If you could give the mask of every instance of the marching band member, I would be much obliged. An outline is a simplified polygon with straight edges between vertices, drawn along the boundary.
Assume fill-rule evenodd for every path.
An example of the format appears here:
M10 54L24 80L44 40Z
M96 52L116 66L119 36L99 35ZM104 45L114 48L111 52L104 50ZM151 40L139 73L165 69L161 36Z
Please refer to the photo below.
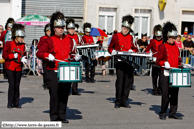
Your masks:
M75 31L78 31L78 29L79 28L75 27L75 23L74 19L70 18L69 17L66 21L66 25L67 33L69 33L65 36L70 38L73 39L76 43L77 46L79 43L79 38L77 34L75 34ZM72 83L72 95L80 95L82 94L78 93L78 83Z
M88 83L93 82L91 83L95 83L94 79L95 73L95 67L96 63L97 63L95 59L94 60L90 59L87 60L92 60L91 62L93 63L89 64L86 60L85 65L86 78L86 82ZM94 43L93 38L94 37L90 36L91 28L91 24L89 23L84 23L83 27L84 33L86 35L82 36L82 40L84 43L89 45ZM89 70L90 66L91 68L90 79L89 76Z
M72 49L75 48L75 47L72 39L64 36L65 18L64 14L60 12L57 12L52 14L50 23L51 33L51 37L47 38L39 49L36 55L39 58L46 60L47 77L49 90L50 98L50 117L51 121L57 121L59 120L63 122L61 123L68 123L68 121L66 118L66 111L69 93L70 93L71 83L59 83L58 80L57 75L58 61L56 61L56 59L66 61L68 61L69 57L74 57L72 56L75 52L76 51ZM77 59L76 56L73 58Z
M14 19L12 18L8 18L7 22L5 26L5 28L6 30L1 33L0 40L1 41L3 42L3 47L7 41L12 41L11 37L12 37L11 29L13 25L14 21ZM5 71L5 66L3 63L3 67L4 79L7 79L6 70Z
M179 48L176 46L175 41L177 37L177 30L175 25L170 22L168 22L164 24L162 32L163 34L163 42L164 44L159 45L158 48L157 59L156 64L162 67L164 66L165 68L165 69L169 69L171 67L178 68L182 61L179 54ZM165 120L166 118L166 112L168 108L169 102L170 104L169 118L173 119L177 119L181 120L182 118L176 115L177 110L178 106L178 96L179 88L170 88L169 85L169 73L167 73L167 70L164 70L164 68L161 68L161 70L160 79L163 81L160 81L162 92L161 110L159 114L159 118L162 120Z
M47 24L44 29L45 35L46 36L42 36L40 39L38 44L37 49L41 49L40 48L44 42L48 37L50 37L51 32L50 28L50 24ZM46 75L47 71L46 68L46 61L44 60L42 61L43 71L43 86L44 90L47 90L48 89L48 85Z
M154 35L153 39L150 40L150 43L146 49L145 52L149 53L150 50L150 48L153 54L153 59L155 59L157 57L158 47L161 43L162 44L163 41L162 36L162 26L158 24L158 25L155 26L153 31ZM158 79L160 72L160 68L157 66L156 65L154 62L152 65L152 77L153 91L152 89L153 95L161 95L161 89L160 84L158 80Z
M3 53L3 59L5 59L5 67L8 79L9 84L8 95L8 101L7 108L11 108L15 107L17 108L21 108L21 106L19 104L20 90L19 92L20 80L21 80L23 63L27 63L27 59L26 58L24 38L25 37L24 26L20 24L13 24L13 26L11 30L12 35L11 40L12 38L12 41L8 41L4 44Z
M127 102L130 90L132 88L134 80L134 68L128 63L124 61L118 57L116 63L116 70L117 78L115 86L116 84L116 95L115 108L126 107L126 108L130 108L132 107L125 102ZM113 35L112 39L108 48L109 53L113 53L112 54L116 53L116 51L121 51L136 52L138 51L136 47L134 46L133 42L133 38L129 33L131 26L134 21L134 19L131 15L127 15L122 18L122 23L121 32Z

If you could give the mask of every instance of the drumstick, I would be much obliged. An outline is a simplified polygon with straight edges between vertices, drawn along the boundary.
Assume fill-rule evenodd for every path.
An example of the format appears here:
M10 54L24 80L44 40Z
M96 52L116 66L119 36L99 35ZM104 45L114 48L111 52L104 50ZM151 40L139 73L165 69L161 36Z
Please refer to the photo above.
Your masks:
M179 68L171 67L168 69L181 69ZM165 66L161 66L164 68L165 68Z
M55 59L53 60L61 62L66 62L66 61ZM47 57L46 57L47 59L49 58ZM69 59L72 60L74 59Z

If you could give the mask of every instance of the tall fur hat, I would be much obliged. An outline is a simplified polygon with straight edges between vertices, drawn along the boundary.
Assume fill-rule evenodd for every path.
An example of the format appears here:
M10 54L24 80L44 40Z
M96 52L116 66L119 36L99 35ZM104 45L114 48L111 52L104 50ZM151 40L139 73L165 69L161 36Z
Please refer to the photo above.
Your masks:
M166 41L167 43L168 37L173 36L177 36L177 30L176 26L172 23L168 21L169 22L164 23L162 31L163 36L163 40L164 44Z
M84 32L91 32L91 23L86 22L85 24L84 22L83 28ZM88 28L90 29L87 29Z
M23 25L19 24L13 24L13 26L11 30L12 34L12 39L15 39L15 37L25 37L25 27Z
M79 25L77 24L75 24L75 31L77 31L78 33Z
M13 24L14 23L14 19L12 18L8 18L7 23L6 21L5 29L7 29L8 23L12 23Z
M51 15L50 25L51 31L51 36L55 35L55 31L53 29L55 26L55 21L58 20L65 21L65 17L64 14L58 11L54 13ZM63 24L65 23L61 23ZM63 25L63 26L64 26L65 25Z
M71 18L68 18L66 21L66 29L73 28L75 28L75 20Z
M131 28L132 23L133 25L134 20L133 16L129 15L125 15L127 16L123 16L122 19L122 26L124 27Z

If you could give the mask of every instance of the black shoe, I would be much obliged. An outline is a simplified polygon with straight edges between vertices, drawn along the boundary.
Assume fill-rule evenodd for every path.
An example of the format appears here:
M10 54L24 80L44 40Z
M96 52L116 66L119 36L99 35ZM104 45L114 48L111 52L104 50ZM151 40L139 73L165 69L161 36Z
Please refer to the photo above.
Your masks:
M61 122L64 123L69 123L69 121L68 120L64 118L65 119L61 119Z
M56 119L51 119L51 121L59 121L59 118L54 118Z
M78 93L72 93L72 95L79 95L80 96L82 94Z
M14 105L12 103L11 105L7 105L7 108L11 108L10 109L14 107Z
M182 120L182 117L180 117L176 115L168 115L170 116L167 118L172 119Z
M131 108L131 106L126 103L124 103L120 105L122 106L120 107Z
M21 108L23 107L19 106L14 106L14 108L22 109Z
M136 91L136 90L135 86L132 86L130 90L132 90Z
M121 105L119 104L115 104L114 108L120 108Z
M158 95L156 91L152 91L153 93L153 95L157 96Z
M86 83L91 83L90 79L86 79Z
M44 90L49 90L48 87L44 87Z
M157 91L157 93L160 97L161 93L162 95L161 91Z
M95 80L93 79L89 80L92 82L90 83L95 83Z
M164 120L166 120L166 116L159 116L159 119Z

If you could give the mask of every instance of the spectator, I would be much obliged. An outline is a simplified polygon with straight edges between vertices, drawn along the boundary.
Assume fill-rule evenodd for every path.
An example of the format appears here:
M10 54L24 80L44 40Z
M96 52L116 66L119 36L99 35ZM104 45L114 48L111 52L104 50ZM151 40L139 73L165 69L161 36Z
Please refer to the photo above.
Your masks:
M183 45L184 45L184 49L188 50L192 55L189 55L189 57L191 60L190 64L193 66L194 60L194 55L193 57L194 53L194 44L192 40L191 39L191 35L188 35L187 38L187 40L184 40Z
M182 50L184 47L183 43L179 40L181 40L181 36L179 34L178 37L176 39L175 44L176 44L178 48Z
M187 31L186 33L185 31L182 38L181 37L181 42L182 42L187 39L188 35Z
M0 41L0 60L2 57L3 46L3 42L1 41ZM3 32L3 27L4 26L0 25L0 35L1 37L1 33ZM0 64L0 69L4 68L3 67L3 64ZM2 71L1 70L1 72L2 72Z
M138 47L142 49L142 51L146 51L145 50L148 45L147 38L147 34L142 34L142 38L138 40L137 44L140 46Z
M147 39L148 44L150 44L150 42L151 36L148 36Z

